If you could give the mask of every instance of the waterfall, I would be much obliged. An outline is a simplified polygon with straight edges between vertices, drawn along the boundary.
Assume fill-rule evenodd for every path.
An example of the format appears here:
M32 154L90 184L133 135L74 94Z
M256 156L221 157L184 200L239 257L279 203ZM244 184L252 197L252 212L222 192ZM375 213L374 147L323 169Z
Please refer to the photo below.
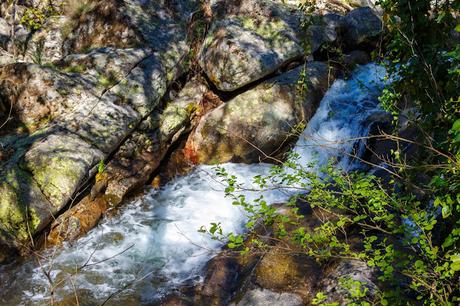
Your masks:
M101 303L112 294L118 293L114 300L119 304L126 301L142 304L166 294L174 287L189 282L201 281L203 274L203 266L222 248L222 243L198 232L199 227L220 221L224 230L238 233L244 229L245 216L240 207L231 204L232 200L224 196L224 187L216 176L214 166L199 166L189 175L176 179L159 190L152 190L145 196L127 205L117 217L106 219L96 228L72 245L67 245L63 248L44 251L42 267L51 270L50 276L54 283L64 280L55 290L56 299L67 297L72 300L75 287L80 299ZM333 158L337 160L337 166L347 170L354 164L348 154L360 146L358 141L349 141L367 135L369 131L369 116L379 111L378 98L384 85L385 69L375 64L370 64L357 68L348 80L336 80L323 99L317 111L300 137L293 151L299 156L298 161L305 165L313 161L323 165ZM49 298L49 285L45 275L35 261L30 261L0 277L0 304L41 304ZM229 164L220 165L249 187L252 183L252 177L267 174L272 166L267 164ZM290 193L278 191L263 192L268 203L287 201ZM259 192L244 192L248 199L259 197ZM86 263L86 267L71 277L75 270ZM317 169L312 165L311 172Z

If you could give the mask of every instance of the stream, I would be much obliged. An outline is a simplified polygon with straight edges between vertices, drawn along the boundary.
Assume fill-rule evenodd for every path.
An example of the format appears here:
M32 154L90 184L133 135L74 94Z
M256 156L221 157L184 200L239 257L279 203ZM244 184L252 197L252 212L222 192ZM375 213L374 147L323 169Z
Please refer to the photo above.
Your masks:
M37 256L22 263L3 267L0 271L0 305L42 305L50 302L51 286L55 301L74 301L77 293L81 305L97 305L107 301L106 305L135 305L151 303L180 286L202 281L205 264L222 249L222 243L211 239L197 230L203 225L207 226L212 222L221 222L224 231L240 233L244 230L245 216L241 208L231 204L232 200L224 196L224 187L215 174L215 166L199 166L189 175L175 179L159 190L152 190L139 199L127 204L115 217L106 219L88 234L71 245L67 244L62 248L48 249ZM299 161L304 165L317 160L317 166L312 166L311 171L333 158L337 160L337 166L347 171L357 163L347 154L364 149L362 141L348 141L367 135L370 127L369 116L382 111L378 105L378 97L385 84L385 69L373 63L357 68L348 80L336 80L323 99L316 113L302 134L293 150L300 156ZM221 166L250 188L254 176L267 174L272 165L266 164L249 165L228 163ZM262 193L269 204L284 202L290 195L289 191L276 190ZM248 199L259 197L259 192L244 192ZM49 271L49 279L43 271Z

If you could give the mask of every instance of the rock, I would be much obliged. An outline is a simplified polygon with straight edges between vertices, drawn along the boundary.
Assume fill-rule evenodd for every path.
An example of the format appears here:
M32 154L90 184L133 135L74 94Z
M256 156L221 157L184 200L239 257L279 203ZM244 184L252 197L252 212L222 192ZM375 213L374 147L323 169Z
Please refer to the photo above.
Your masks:
M16 60L13 55L1 49L0 50L0 66L2 66L14 63Z
M200 56L200 64L209 78L221 91L233 91L262 78L272 73L286 64L303 56L304 52L301 41L293 28L292 23L300 23L295 20L296 16L278 16L274 17L260 16L255 17L242 15L229 18L214 23L203 45Z
M176 43L184 44L186 37L186 27L190 13L197 9L198 1L190 0L182 0L171 3L166 3L162 1L150 0L141 1L133 0L125 0L121 1L112 0L95 3L85 14L74 14L68 28L68 35L64 44L65 54L80 53L85 50L103 47L129 48L141 45L147 45L161 52L169 51Z
M360 282L360 284L368 289L368 297L374 296L377 292L378 288L376 284L376 274L374 270L366 265L364 262L356 260L343 260L337 264L319 284L318 291L326 293L327 299L324 303L338 303L338 305L347 305L351 300L349 296L348 290L341 286L341 280L347 279Z
M107 171L109 183L105 195L109 198L122 200L130 191L141 186L146 183L153 171L157 169L171 145L177 141L179 137L190 130L190 123L198 110L204 95L208 89L204 84L196 80L192 80L182 89L177 98L167 104L161 115L153 114L145 121L150 121L152 125L149 130L135 133L119 151L108 166Z
M52 214L56 212L59 208L49 202L43 194L32 176L28 173L17 167L13 167L7 170L2 170L0 182L0 241L8 246L12 249L18 249L23 253L28 251L27 247L30 243L33 236L47 225L52 218Z
M317 10L321 13L332 13L345 14L349 12L355 8L364 7L370 7L377 12L379 9L376 4L377 0L316 0L315 3ZM286 0L293 3L297 3L297 5L303 1L297 0Z
M26 61L35 63L40 65L53 62L62 59L65 55L63 49L64 38L63 30L69 21L66 16L57 16L49 19L42 29L35 33L34 33L27 46Z
M49 235L47 237L47 241L48 245L59 245L66 241L72 242L83 235L96 226L105 211L109 208L109 204L105 199L101 198L90 200L89 197L85 197L80 204L73 207L60 216L59 218L52 223Z
M90 76L96 79L100 85L104 85L113 86L124 79L138 64L152 55L152 51L147 48L137 48L119 49L107 47L105 48L95 49L87 53L81 54L72 54L55 63L56 67L60 70L67 73L73 73L82 74L87 77ZM102 87L107 88L107 86Z
M355 50L348 53L344 54L343 58L341 58L342 64L346 67L350 69L352 69L357 65L364 65L370 62L371 61L371 57L367 52L360 50Z
M11 33L11 27L7 21L4 18L0 18L0 48L1 48L5 49L6 47L7 42L9 41Z
M342 38L343 34L346 30L347 24L343 16L333 13L327 13L321 17L317 23L310 25L307 31L308 33L308 37L309 47L311 51L315 56L319 53L319 54L327 52L334 52L334 49L340 46L342 42Z
M134 132L120 148L108 164L104 172L96 176L96 182L91 191L91 195L86 197L53 222L48 239L49 244L59 244L65 241L72 241L82 236L96 225L105 212L111 207L118 206L130 192L145 185L153 172L157 169L171 145L175 143L180 136L191 128L190 123L202 100L207 88L203 83L193 79L182 89L177 98L167 104L162 114L154 113L144 121L149 126L147 130Z
M96 165L103 157L103 153L80 138L73 134L65 132L60 132L47 136L42 140L33 144L25 155L25 161L22 167L31 173L43 193L53 205L53 213L58 212L68 201L84 180L89 178L89 174L92 167Z
M298 124L307 122L314 112L318 103L334 78L327 65L320 62L312 62L307 65L304 91L299 90L298 83L302 68L297 68L265 82L218 107L202 118L194 132L190 135L185 149L189 160L195 163L224 163L230 161L251 163L275 154L293 137L293 132Z
M118 147L121 142L131 133L142 118L139 113L128 105L119 103L110 95L106 95L101 100L93 100L92 103L82 104L76 107L72 113L67 114L63 117L61 125L65 126L67 129L93 144L102 151L108 154ZM154 109L156 105L152 105L152 110Z
M235 304L230 304L237 306L258 306L262 305L271 306L299 306L304 305L301 297L295 294L285 292L281 293L276 292L264 289L253 289L255 290L248 291L239 302Z
M383 31L383 25L381 20L371 8L367 7L361 7L363 8L358 8L352 11L345 16L345 20L347 24L347 30L344 36L344 41L347 46L351 49L353 49L360 45L365 44L371 43L372 38L375 38L380 35Z
M254 275L256 284L261 287L272 290L285 290L288 288L292 291L302 292L302 295L311 295L321 274L318 264L315 263L314 260L306 255L298 255L284 251L280 248L274 247L265 255L257 266Z
M200 53L200 64L209 78L221 91L232 91L258 80L297 59L302 58L305 54L303 43L306 37L301 25L302 19L307 17L294 7L281 3L264 0L260 1L246 0L236 2L232 1L221 0L216 2L212 7L214 17L214 21L206 38Z
M97 100L97 93L91 89L95 87L94 81L84 79L80 76L68 76L52 69L32 64L17 63L0 67L0 92L1 98L0 103L5 104L8 110L12 103L14 116L26 126L29 131L34 131L46 125L51 121L60 118L67 113L69 113L83 101L88 103Z
M193 306L194 304L180 297L176 296L172 295L174 296L169 296L165 298L166 299L159 304L161 306Z
M206 305L221 305L225 304L236 290L240 280L238 276L241 272L242 268L237 259L233 257L222 257L212 260L206 269L209 271L205 281L200 289L199 293L201 304Z

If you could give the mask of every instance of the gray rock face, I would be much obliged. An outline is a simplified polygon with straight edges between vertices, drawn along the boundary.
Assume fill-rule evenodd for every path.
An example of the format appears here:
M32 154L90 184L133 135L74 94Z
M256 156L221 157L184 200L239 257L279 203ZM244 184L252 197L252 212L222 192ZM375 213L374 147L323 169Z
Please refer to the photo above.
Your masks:
M65 38L63 28L65 28L69 22L69 18L64 16L57 16L51 18L44 26L44 27L34 34L28 43L25 61L32 62L39 64L44 64L56 61L64 57L64 53L62 48Z
M32 235L43 229L51 220L52 216L50 212L55 208L45 197L37 184L30 174L17 167L13 167L3 171L0 181L0 240L6 245L19 248L28 241L30 241Z
M89 177L90 170L96 163L104 157L103 153L92 146L76 135L65 132L58 132L48 136L42 140L33 144L25 155L23 168L32 174L34 179L44 194L51 203L53 208L50 212L50 216L60 210L68 201L85 178Z
M209 78L222 91L232 91L251 83L270 74L290 61L301 58L304 52L300 39L297 34L299 29L292 25L298 26L299 22L296 15L271 17L265 16L248 16L240 15L220 20L214 24L201 50L200 63Z
M333 79L333 75L326 64L319 62L312 62L307 65L305 73L307 79L299 81L305 88L299 88L298 83L302 71L300 67L267 81L223 104L202 118L196 129L187 142L187 150L190 154L189 158L196 163L221 163L230 161L253 162L258 162L259 158L274 155L286 141L294 136L295 127L302 122L306 123L315 110L317 104Z
M345 16L345 21L347 24L347 30L344 36L344 42L351 48L357 47L359 45L368 42L372 38L374 38L381 34L383 30L383 25L381 20L371 8L367 7L364 7L353 10Z
M147 48L137 48L119 49L107 47L107 48L94 49L87 53L81 54L72 54L67 56L54 64L62 71L68 73L84 74L87 79L90 76L97 80L102 85L113 85L122 80L141 62L151 55L152 51Z
M11 27L7 21L5 19L1 18L0 19L0 46L1 48L5 48L8 41L10 37L11 33Z
M161 52L166 52L178 44L185 44L186 36L186 25L191 13L197 9L198 1L194 0L182 0L172 3L153 0L127 0L119 1L111 0L97 3L89 13L74 21L71 32L64 43L65 53L81 53L81 50L104 47L113 47L122 48L135 47L139 45L147 45Z
M238 303L232 305L239 306L258 306L262 305L271 306L300 306L304 304L301 297L295 294L291 293L279 293L264 289L255 289L247 292L244 296Z

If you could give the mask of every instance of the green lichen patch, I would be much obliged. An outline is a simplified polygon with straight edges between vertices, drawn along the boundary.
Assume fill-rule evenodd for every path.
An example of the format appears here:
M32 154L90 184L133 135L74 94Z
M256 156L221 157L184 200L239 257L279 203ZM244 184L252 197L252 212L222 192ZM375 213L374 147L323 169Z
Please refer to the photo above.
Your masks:
M40 191L35 182L29 174L15 166L5 173L3 178L0 182L0 239L8 241L13 240L16 244L21 245L30 241L31 237L48 224L51 218L50 204Z
M44 141L34 144L25 157L25 161L23 167L32 173L40 188L53 205L53 212L60 210L69 200L84 178L87 177L89 170L104 156L101 152L91 146L75 135L69 134L61 133L48 136Z

